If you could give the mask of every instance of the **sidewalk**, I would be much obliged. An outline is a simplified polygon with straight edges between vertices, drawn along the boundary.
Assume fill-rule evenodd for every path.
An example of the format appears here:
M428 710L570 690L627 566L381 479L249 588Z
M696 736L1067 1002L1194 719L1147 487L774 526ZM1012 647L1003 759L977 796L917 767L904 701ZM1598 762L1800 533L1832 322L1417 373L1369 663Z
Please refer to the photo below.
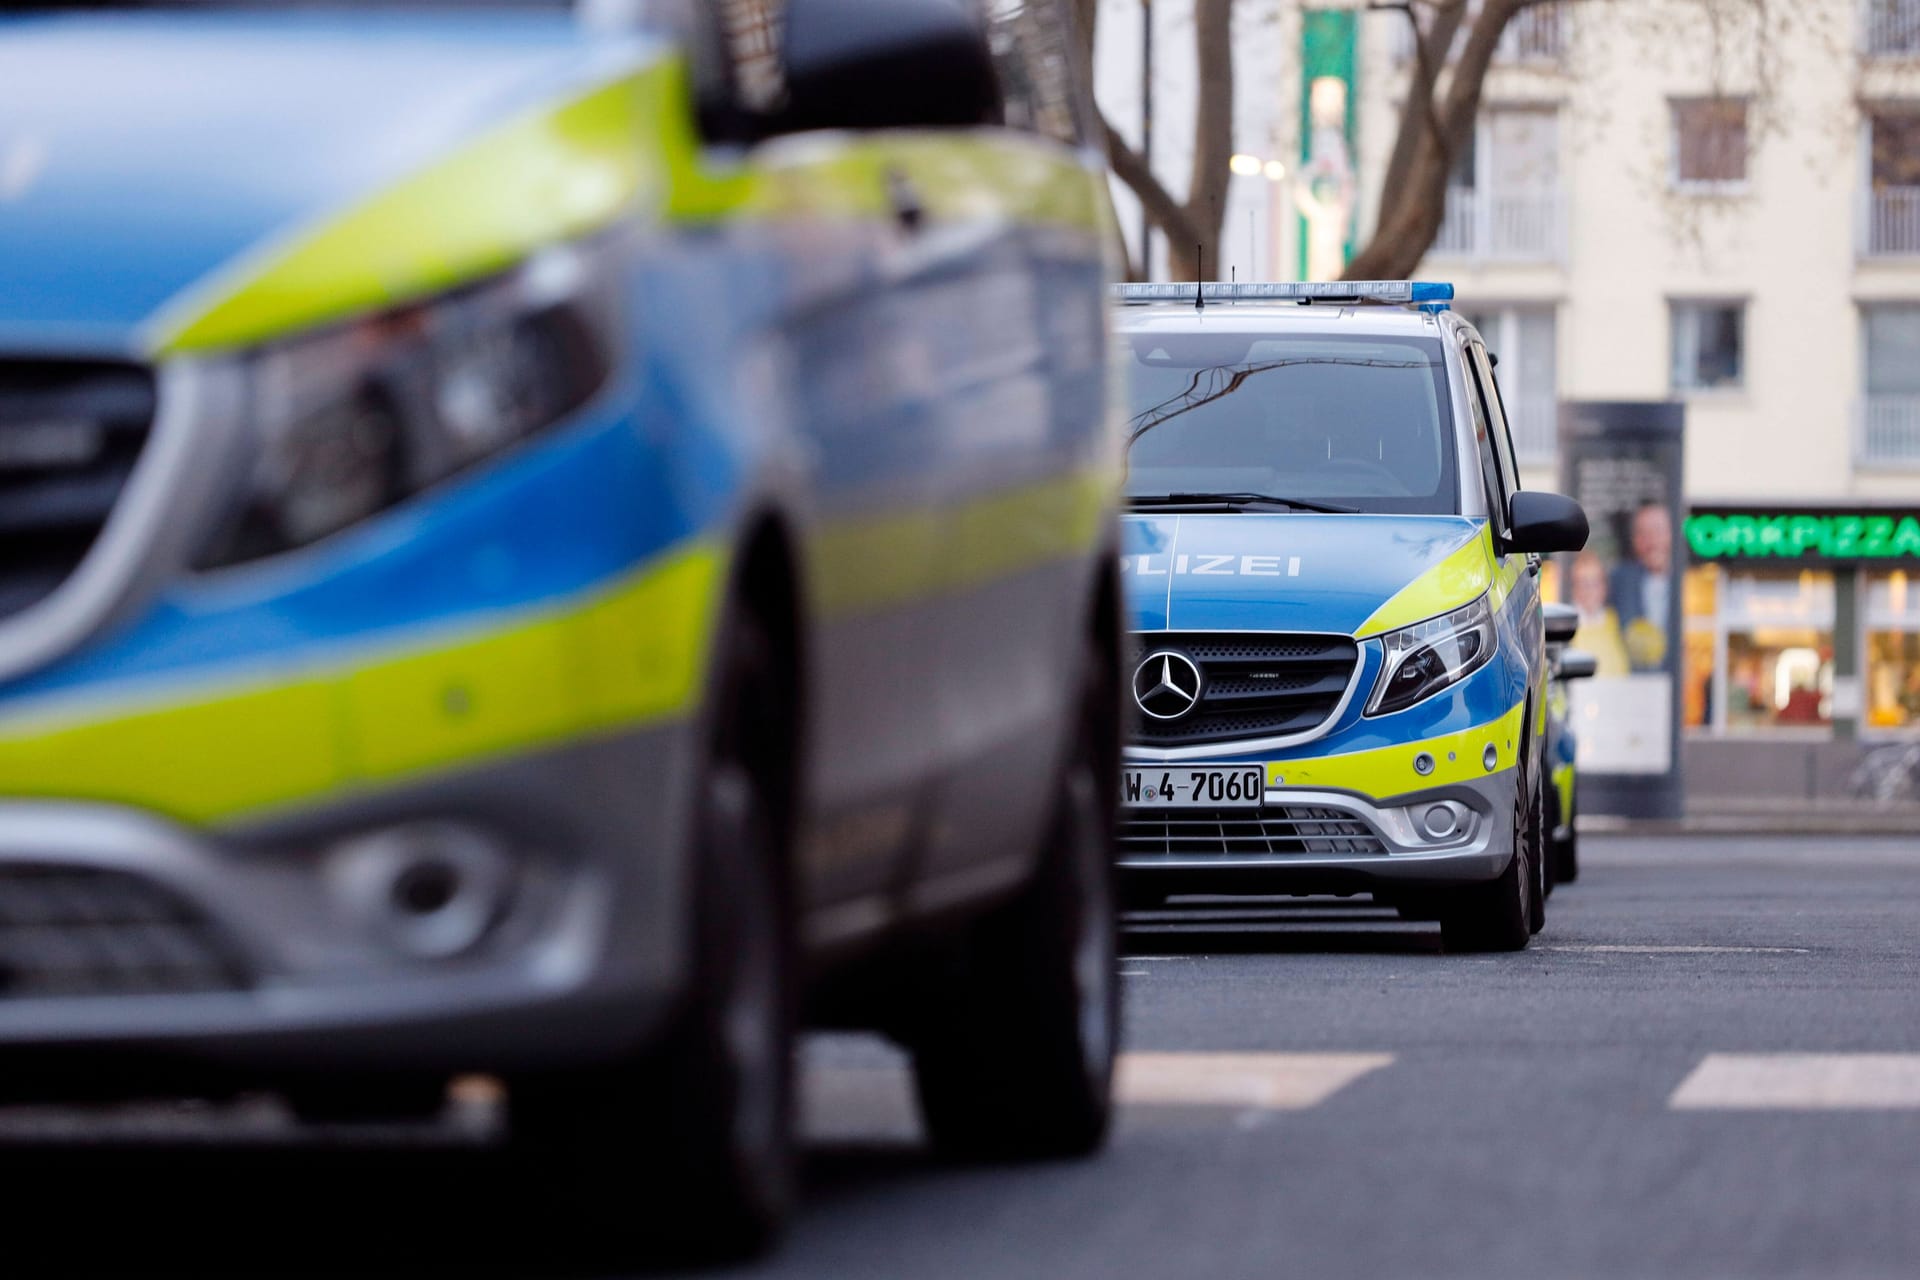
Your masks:
M1577 822L1582 835L1719 835L1822 834L1845 835L1920 836L1920 804L1903 804L1877 809L1870 802L1842 797L1818 800L1709 796L1688 796L1686 815L1677 820L1633 820L1597 815L1582 815Z

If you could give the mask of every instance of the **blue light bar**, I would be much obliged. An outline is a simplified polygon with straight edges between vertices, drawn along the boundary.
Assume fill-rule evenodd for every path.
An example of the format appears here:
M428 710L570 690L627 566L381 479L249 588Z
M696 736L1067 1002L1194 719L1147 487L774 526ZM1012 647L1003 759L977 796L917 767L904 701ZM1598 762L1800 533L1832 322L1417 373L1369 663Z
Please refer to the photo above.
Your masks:
M1240 283L1209 282L1201 285L1174 283L1119 284L1113 294L1121 303L1132 304L1194 302L1197 288L1207 302L1290 301L1300 303L1370 303L1400 305L1450 302L1454 295L1453 284L1442 282L1387 281L1340 281L1332 282Z

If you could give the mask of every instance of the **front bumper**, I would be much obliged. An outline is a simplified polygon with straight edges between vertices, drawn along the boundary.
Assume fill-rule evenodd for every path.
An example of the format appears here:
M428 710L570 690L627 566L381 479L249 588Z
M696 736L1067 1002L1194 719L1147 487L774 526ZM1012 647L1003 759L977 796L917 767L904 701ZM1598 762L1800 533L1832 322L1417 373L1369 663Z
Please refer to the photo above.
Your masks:
M1163 893L1255 893L1288 894L1418 891L1492 880L1504 871L1514 852L1513 811L1518 771L1509 769L1477 779L1459 781L1378 801L1355 792L1270 786L1259 811L1131 811L1122 815L1118 867L1130 887ZM1423 818L1437 805L1465 818L1464 830L1436 839L1422 829Z
M192 1080L257 1082L338 1070L407 1074L526 1070L601 1059L647 1042L673 1007L685 982L690 729L675 723L519 756L243 828L203 833L123 807L69 802L0 802L0 1043L19 1079L51 1079L71 1064L139 1090L178 1067ZM489 895L451 936L395 913L393 832L452 831L489 841L495 857L456 864Z

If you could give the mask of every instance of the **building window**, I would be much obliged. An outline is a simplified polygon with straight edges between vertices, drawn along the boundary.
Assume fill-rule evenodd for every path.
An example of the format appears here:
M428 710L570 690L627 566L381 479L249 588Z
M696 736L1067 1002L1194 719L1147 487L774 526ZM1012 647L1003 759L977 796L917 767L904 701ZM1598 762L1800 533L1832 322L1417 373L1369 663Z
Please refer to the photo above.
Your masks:
M1865 221L1865 252L1870 256L1920 255L1920 111L1909 107L1873 109L1867 118L1868 162Z
M1712 727L1716 682L1718 595L1720 572L1718 566L1709 564L1688 569L1682 580L1683 628L1683 727L1695 730Z
M1552 307L1526 306L1481 309L1466 304L1458 309L1480 333L1490 351L1499 358L1498 379L1518 462L1522 466L1551 466L1557 451L1556 316Z
M1562 245L1558 115L1553 108L1516 106L1488 108L1454 162L1450 175L1443 220L1432 250L1436 255L1523 261L1557 261Z
M1920 730L1920 577L1902 569L1886 573L1872 573L1868 578L1863 702L1865 728L1879 730Z
M1868 54L1878 56L1907 56L1920 55L1920 0L1865 0L1865 46Z
M1863 307L1864 395L1860 413L1859 460L1863 465L1920 466L1920 304Z
M1683 595L1687 611L1685 724L1733 735L1772 731L1831 731L1835 598L1833 572L1812 570L1724 572L1705 565L1690 570Z
M1522 9L1508 19L1494 53L1495 62L1508 63L1551 64L1562 60L1566 46L1568 17L1560 0L1545 0ZM1413 25L1403 17L1392 23L1393 55L1397 63L1412 63L1416 56ZM1457 58L1478 18L1481 7L1480 0L1469 0L1468 10L1462 18L1446 60ZM1421 24L1423 31L1430 29L1430 20ZM1413 12L1422 12L1425 6L1418 6Z
M1743 187L1747 179L1748 153L1747 101L1736 98L1678 99L1671 102L1673 133L1672 181L1677 188L1718 190Z
M1738 389L1744 382L1744 304L1736 302L1678 301L1671 303L1672 385L1677 390L1713 390Z

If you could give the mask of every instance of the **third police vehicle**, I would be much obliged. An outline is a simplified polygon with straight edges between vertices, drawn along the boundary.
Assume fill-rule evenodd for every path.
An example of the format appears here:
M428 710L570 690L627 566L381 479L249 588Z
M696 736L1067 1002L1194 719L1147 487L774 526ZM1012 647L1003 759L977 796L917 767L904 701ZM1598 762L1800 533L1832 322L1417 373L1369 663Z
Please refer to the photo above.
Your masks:
M1368 893L1416 918L1438 918L1450 949L1521 949L1541 924L1544 888L1547 664L1537 577L1540 555L1582 547L1588 521L1569 498L1521 490L1492 358L1476 330L1447 309L1451 285L1406 283L1121 285L1118 327L1130 378L1130 413L1123 562L1134 644L1128 665L1138 718L1123 768L1122 886L1136 907L1188 893Z

